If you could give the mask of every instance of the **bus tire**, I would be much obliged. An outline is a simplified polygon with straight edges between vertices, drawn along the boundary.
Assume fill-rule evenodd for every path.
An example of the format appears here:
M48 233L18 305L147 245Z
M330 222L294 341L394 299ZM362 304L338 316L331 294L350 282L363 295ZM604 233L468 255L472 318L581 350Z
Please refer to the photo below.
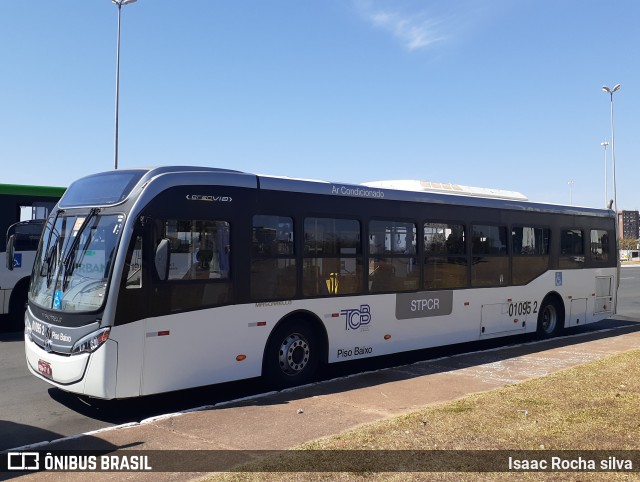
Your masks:
M538 312L537 331L537 336L542 339L551 338L558 335L564 326L564 310L559 299L554 296L549 296L544 299Z
M279 389L306 384L313 380L319 364L321 348L318 335L308 323L301 321L295 320L281 325L273 333L266 349L264 363L264 372L267 383L274 388Z

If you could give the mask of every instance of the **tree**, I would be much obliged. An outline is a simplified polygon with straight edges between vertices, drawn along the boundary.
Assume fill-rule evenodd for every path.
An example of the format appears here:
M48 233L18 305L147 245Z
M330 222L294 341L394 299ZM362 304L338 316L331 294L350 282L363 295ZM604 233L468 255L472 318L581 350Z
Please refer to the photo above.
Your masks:
M622 238L620 239L619 248L621 250L633 250L638 249L638 240L634 238Z

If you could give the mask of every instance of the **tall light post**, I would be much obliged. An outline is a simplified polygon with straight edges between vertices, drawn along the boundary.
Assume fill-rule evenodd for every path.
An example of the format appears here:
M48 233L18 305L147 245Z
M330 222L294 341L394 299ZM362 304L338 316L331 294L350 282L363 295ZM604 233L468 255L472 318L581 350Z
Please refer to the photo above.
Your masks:
M620 271L619 244L619 240L621 237L619 231L619 220L617 206L616 174L615 153L614 128L613 99L613 94L620 89L621 85L617 84L611 89L607 86L602 86L602 91L608 93L610 96L610 107L611 129L612 165L613 187L613 204L615 216L614 224L616 232L616 240L615 244L616 248L617 276L617 288L620 284ZM615 290L614 303L615 309L617 309L618 295L618 289Z
M617 205L616 178L615 146L614 133L614 124L613 101L613 94L620 89L621 85L617 84L611 89L607 86L602 86L602 91L608 93L610 96L610 118L611 128L612 166L613 186L613 190L614 202L613 204L614 210L617 219L617 212L618 214Z
M118 19L117 42L116 65L116 79L115 102L115 125L114 168L118 170L118 130L119 108L119 67L120 63L119 59L120 55L120 42L121 20L121 6L137 2L137 0L111 0L118 8Z
M606 140L602 142L601 141L601 146L605 147L604 148L604 188L605 202L604 206L606 207L608 204L607 182L608 181L607 176L607 155L606 151L609 144Z

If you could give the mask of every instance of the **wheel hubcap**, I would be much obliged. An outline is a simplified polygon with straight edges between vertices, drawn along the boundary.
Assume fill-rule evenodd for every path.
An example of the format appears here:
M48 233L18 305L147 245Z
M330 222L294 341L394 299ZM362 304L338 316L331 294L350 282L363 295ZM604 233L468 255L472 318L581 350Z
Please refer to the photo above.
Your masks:
M290 335L282 341L279 352L279 364L282 371L288 375L296 375L302 372L309 362L310 351L308 341L301 335L296 333Z

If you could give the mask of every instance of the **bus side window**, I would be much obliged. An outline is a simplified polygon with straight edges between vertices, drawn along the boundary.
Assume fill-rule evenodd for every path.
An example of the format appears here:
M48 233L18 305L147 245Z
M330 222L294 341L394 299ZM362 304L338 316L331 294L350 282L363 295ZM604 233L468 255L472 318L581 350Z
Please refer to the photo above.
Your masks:
M126 289L137 289L142 287L142 236L137 236L133 248L129 254L127 259L125 272L126 274L126 278L125 285Z
M578 229L566 229L561 231L561 253L559 261L559 268L564 269L571 269L582 268L584 265L585 258L583 238L584 239L582 230Z
M228 222L222 221L196 220L166 220L164 236L170 240L171 246L171 265L169 273L169 280L181 280L212 279L222 280L230 278L230 227Z
M524 285L546 272L549 268L549 258L550 228L544 228L521 226L512 226L512 247L513 281L513 285Z
M251 254L250 289L251 298L255 300L272 299L285 299L293 297L296 291L296 262L294 248L294 226L292 217L270 215L253 215Z
M55 204L54 202L35 201L29 204L18 206L19 216L19 221L26 221L38 219L45 219L48 217L49 213Z
M227 221L213 220L169 219L158 222L156 236L168 240L170 246L169 267L167 280L154 280L157 288L154 292L154 311L160 314L199 309L229 303L232 299L231 268L231 227Z
M471 231L472 251L471 281L472 287L478 287L501 286L510 284L510 272L509 257L507 251L507 230L506 226L493 225L484 225L474 224Z
M605 230L601 230L595 229L590 231L590 247L591 261L605 263L609 261L609 233Z
M354 294L362 292L363 257L361 244L360 221L353 219L323 218L305 218L304 223L303 284L303 296L313 296L347 294Z
M374 292L405 291L416 290L419 286L419 271L416 266L416 245L417 229L414 223L389 220L372 220L369 224L369 230L368 234L370 255L368 267L369 281L369 291Z
M464 224L456 222L444 222L440 223L428 222L424 224L424 289L445 289L466 288L468 284L468 263L466 251L466 233Z

